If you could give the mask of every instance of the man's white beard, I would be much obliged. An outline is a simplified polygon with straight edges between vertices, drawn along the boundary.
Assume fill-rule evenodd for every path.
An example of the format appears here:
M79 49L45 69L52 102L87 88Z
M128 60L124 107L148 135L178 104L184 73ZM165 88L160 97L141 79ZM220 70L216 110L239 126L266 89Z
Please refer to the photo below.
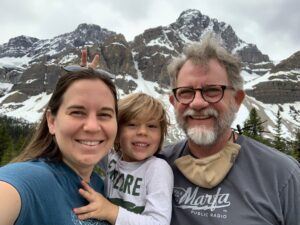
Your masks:
M206 146L213 144L216 140L217 139L217 135L215 131L211 130L210 130L204 126L195 126L197 127L188 128L186 132L186 134L195 144L203 146L203 145Z
M234 101L230 102L231 107L229 107L227 112L226 112L221 115L213 108L208 108L201 111L203 112L197 112L191 109L186 110L183 115L181 119L176 112L176 118L179 125L184 131L187 136L191 141L200 146L207 146L215 144L218 140L230 127L235 118L236 113L238 109L238 107ZM202 125L198 126L188 127L185 118L189 116L189 115L200 114L214 117L215 121L214 126L210 128Z

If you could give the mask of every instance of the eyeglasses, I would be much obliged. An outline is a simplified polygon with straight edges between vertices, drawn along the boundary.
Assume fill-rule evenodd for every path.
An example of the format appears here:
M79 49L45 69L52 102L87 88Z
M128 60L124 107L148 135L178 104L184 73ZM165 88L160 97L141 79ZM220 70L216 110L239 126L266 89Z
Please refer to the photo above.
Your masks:
M196 91L200 91L202 97L206 102L211 103L216 103L220 101L223 98L225 89L229 89L234 90L234 88L230 86L222 85L208 85L201 88L197 88L195 89L191 87L180 87L172 89L174 95L176 100L181 103L183 104L187 104L191 103L194 99L196 94Z
M94 71L97 73L102 74L100 75L105 76L111 79L115 79L116 77L115 75L104 70L100 69L94 69L90 67L83 67L79 65L68 65L70 66L61 67L67 72L81 72L93 70Z

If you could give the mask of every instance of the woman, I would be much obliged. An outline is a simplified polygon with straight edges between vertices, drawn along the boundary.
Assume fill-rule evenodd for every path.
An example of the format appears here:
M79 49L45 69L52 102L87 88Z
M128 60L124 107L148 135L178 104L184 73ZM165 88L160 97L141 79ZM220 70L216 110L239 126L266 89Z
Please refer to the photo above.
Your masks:
M24 224L37 225L45 224L49 225L90 224L103 224L99 221L79 221L77 217L73 212L73 208L82 206L87 204L86 200L78 193L82 180L89 183L98 192L103 193L103 180L93 172L94 167L100 159L104 157L112 146L117 132L117 122L116 118L117 108L117 96L115 87L111 80L105 72L77 66L65 67L66 73L61 76L51 97L34 136L29 144L19 156L9 165L0 168L0 225ZM111 212L115 214L117 209L107 207L107 220L113 225L115 216L110 217Z

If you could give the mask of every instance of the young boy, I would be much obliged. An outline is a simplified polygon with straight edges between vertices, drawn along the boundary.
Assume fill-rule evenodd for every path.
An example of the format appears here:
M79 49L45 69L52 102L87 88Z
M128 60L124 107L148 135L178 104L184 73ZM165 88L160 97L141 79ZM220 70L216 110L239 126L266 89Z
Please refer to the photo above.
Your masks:
M115 150L110 153L108 157L108 166L106 174L106 194L111 203L94 191L85 183L83 183L84 190L80 188L80 192L91 204L74 210L80 219L94 218L99 219L108 219L114 218L115 224L130 225L163 224L170 225L172 202L173 174L171 169L165 161L156 157L155 156L161 149L167 130L168 121L167 116L162 104L157 100L150 96L142 93L136 93L127 96L119 101L118 124L118 133L115 144ZM111 215L103 214L105 206L111 208Z

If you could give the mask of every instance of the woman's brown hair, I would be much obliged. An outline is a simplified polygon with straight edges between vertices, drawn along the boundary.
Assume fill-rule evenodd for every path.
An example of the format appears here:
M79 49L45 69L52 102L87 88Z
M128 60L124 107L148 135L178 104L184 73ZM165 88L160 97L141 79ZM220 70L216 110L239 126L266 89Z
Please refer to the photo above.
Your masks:
M48 103L42 116L41 121L38 125L34 134L28 144L21 153L21 154L12 160L12 162L18 162L41 158L45 158L47 160L61 160L61 153L58 146L55 141L54 137L49 132L46 116L47 111L50 111L53 116L57 116L56 115L61 105L63 100L64 94L68 89L75 81L82 80L95 80L99 79L99 80L103 81L110 90L115 100L115 112L118 113L117 100L117 93L116 88L110 77L109 77L103 72L89 68L84 68L71 71L63 71L63 75L59 79L54 90L52 95Z

